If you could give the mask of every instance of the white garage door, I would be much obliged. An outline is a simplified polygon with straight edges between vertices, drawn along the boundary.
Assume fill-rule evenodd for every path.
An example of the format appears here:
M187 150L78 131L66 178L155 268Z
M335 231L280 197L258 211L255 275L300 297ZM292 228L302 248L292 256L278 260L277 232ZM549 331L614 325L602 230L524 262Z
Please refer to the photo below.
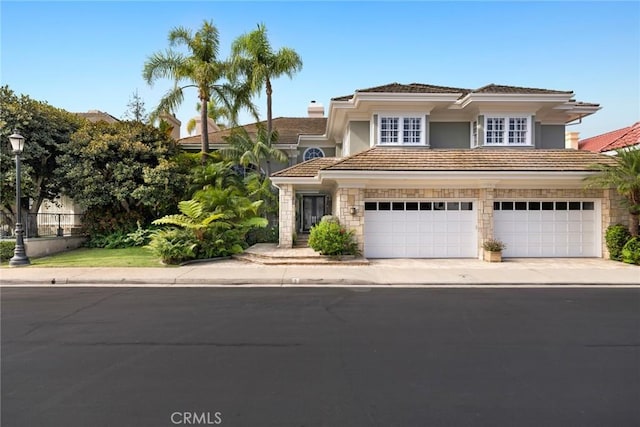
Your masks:
M508 246L502 254L506 257L595 257L600 256L600 246L598 236L599 230L598 223L597 204L593 201L558 201L541 200L537 201L494 201L494 234L496 238L503 241Z
M477 256L477 234L476 230L477 216L474 201L418 201L365 201L364 256L371 258L460 258Z

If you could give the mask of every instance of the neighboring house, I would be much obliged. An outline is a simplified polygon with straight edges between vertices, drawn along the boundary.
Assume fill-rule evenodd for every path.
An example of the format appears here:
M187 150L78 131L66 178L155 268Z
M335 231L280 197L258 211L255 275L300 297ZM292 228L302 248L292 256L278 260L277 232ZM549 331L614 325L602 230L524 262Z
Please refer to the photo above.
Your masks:
M74 113L76 115L84 118L92 122L96 123L100 121L104 121L108 123L113 123L121 121L113 116L105 112L97 110L89 110L88 112Z
M324 115L324 109L322 105L313 101L308 107L308 117L278 117L273 119L273 129L278 132L278 141L274 146L287 154L288 160L286 164L275 164L273 170L278 170L317 157L336 156L336 143L322 139L316 142L311 135L321 134L326 130L327 119ZM209 133L209 143L211 151L226 147L225 137L229 136L234 128L221 129ZM177 140L185 150L194 151L200 151L200 132L196 131L195 135ZM243 126L250 136L254 137L259 124L266 127L266 120L258 123L254 123Z
M38 233L42 235L54 235L58 233L58 228L61 228L67 235L74 229L81 226L81 218L85 211L74 202L72 198L68 196L62 196L54 201L45 200L41 206L38 213ZM97 110L90 110L87 112L73 113L95 123L102 121L109 123L115 123L121 120L105 112Z
M291 247L296 233L305 233L326 214L333 214L349 229L354 230L361 252L369 258L467 258L482 257L482 242L490 238L502 239L507 245L505 257L606 257L603 234L608 225L627 221L627 215L615 190L584 189L583 178L592 173L588 168L591 163L612 161L607 157L590 152L565 149L565 125L595 113L600 105L575 101L573 92L497 85L491 84L475 90L419 84L393 84L363 90L331 100L326 126L320 133L298 132L297 151L318 147L326 156L305 161L273 174L272 181L280 190L279 247Z
M617 150L624 148L633 149L640 149L640 121L630 126L578 141L578 146L580 150L584 150L611 155L615 155Z

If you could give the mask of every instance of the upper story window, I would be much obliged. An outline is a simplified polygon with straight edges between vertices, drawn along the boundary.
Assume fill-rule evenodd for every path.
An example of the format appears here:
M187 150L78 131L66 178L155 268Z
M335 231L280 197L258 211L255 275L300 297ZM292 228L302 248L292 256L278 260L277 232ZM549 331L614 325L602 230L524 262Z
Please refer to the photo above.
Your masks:
M303 160L306 161L316 158L320 158L325 157L325 155L323 151L319 148L315 147L311 147L307 149L306 149L303 155Z
M379 119L379 144L400 145L423 145L425 140L424 131L424 117L418 116L401 116L381 115Z
M530 117L508 116L510 117L500 116L485 116L485 145L503 145L508 146L531 145L531 132Z

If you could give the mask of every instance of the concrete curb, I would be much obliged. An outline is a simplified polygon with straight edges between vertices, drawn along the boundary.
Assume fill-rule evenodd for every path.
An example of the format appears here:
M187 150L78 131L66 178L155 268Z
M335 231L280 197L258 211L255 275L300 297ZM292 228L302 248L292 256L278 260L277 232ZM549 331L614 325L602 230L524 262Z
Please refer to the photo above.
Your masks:
M227 288L240 287L265 287L334 288L346 288L350 287L363 288L467 288L489 287L494 288L512 288L541 287L548 288L561 287L620 288L640 288L640 284L586 282L582 283L552 282L531 282L509 283L482 282L468 283L453 282L413 283L391 283L351 280L340 280L326 281L322 279L302 279L294 280L266 279L258 281L242 279L221 279L214 282L207 282L200 279L174 279L156 280L152 282L139 280L81 280L68 278L58 280L54 283L36 280L16 280L9 283L1 283L0 288L31 287L149 287L223 287Z

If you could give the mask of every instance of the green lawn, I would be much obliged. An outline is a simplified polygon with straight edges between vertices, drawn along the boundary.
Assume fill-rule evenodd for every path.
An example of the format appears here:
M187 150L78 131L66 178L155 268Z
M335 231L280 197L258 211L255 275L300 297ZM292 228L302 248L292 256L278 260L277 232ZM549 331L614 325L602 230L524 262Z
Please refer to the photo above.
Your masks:
M153 255L150 251L141 247L131 247L133 248L117 249L83 248L41 258L31 259L31 265L39 267L163 267L158 258Z

